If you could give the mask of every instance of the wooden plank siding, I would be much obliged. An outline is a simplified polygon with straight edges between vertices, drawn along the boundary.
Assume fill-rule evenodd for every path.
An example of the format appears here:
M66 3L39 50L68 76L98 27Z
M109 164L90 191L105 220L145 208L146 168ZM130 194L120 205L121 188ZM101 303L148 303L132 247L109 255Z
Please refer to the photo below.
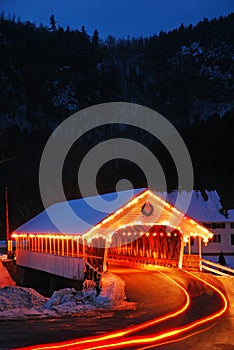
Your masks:
M17 265L33 269L42 271L59 276L80 281L84 281L85 264L84 259L80 258L65 256L61 256L52 254L27 251L25 250L16 250L16 257Z

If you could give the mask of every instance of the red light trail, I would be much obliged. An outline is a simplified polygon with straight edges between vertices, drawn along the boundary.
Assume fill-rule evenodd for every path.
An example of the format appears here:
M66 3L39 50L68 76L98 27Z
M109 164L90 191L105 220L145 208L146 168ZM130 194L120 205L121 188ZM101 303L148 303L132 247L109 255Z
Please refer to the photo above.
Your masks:
M133 327L123 330L107 334L104 336L100 336L87 338L60 343L48 344L37 346L32 346L20 349L36 350L63 349L82 349L91 350L98 349L127 348L145 345L150 345L149 347L145 347L144 349L178 341L178 339L172 339L175 337L194 330L199 327L215 320L225 313L228 307L228 302L224 293L214 285L210 283L190 272L186 271L184 272L208 286L219 296L223 306L216 312L183 326L166 330L162 332L151 335L125 338L130 334L135 333L146 328L149 328L157 324L175 317L186 312L191 303L191 299L186 289L170 277L160 271L160 273L177 285L181 289L185 295L185 301L181 308L176 311L167 314ZM192 336L201 331L195 331L195 332L186 337ZM116 339L122 337L121 341Z
M201 333L203 333L209 330L215 326L217 324L215 323L208 327L207 327L204 329L194 332L191 334L184 336L180 338L168 341L165 341L160 343L152 344L148 346L141 348L137 349L139 350L143 350L150 349L156 346L160 346L165 345L172 343L179 342L187 339L195 335L197 335Z

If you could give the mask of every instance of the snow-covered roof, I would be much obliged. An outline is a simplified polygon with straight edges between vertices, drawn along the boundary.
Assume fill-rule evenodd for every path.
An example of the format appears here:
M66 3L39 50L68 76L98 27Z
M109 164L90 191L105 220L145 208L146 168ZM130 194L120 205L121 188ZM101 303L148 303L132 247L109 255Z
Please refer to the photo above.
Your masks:
M51 216L54 217L56 222L59 222L59 228L63 227L62 232L66 232L68 234L81 234L88 231L92 227L96 225L121 207L128 203L131 199L145 190L143 187L142 189L129 190L101 195L101 198L107 202L107 210L100 211L94 208L99 208L99 204L100 196L96 196L63 202L54 204L18 228L14 233L28 233L32 232L41 233L59 233L62 231L56 227L50 219ZM222 207L217 191L205 191L205 199L200 191L194 191L191 193L184 191L174 191L170 193L166 193L154 192L174 206L176 202L176 207L183 212L185 200L191 195L191 201L186 213L189 216L199 222L219 222L234 221L234 210L229 210L229 218L227 218L219 211ZM76 221L71 220L70 216L66 214L66 205L68 204L74 213L81 219L78 227ZM87 198L89 202L87 204Z
M231 221L234 222L234 209L230 209L229 211L228 209L228 218L229 220L227 221Z
M85 232L93 226L97 224L108 216L127 203L135 196L146 190L144 189L136 189L132 190L129 190L101 195L102 199L108 203L105 211L96 210L95 207L99 207L98 204L100 200L100 196L95 196L73 200L69 200L68 202L63 202L54 204L15 230L14 233L21 233L23 232L28 233L32 232L41 233L59 233L61 232L49 218L54 216L55 222L59 223L59 227L63 227L63 231L69 234L81 234ZM79 227L77 227L77 221L71 220L70 214L68 215L66 207L67 203L68 203L73 212L80 218L79 223Z
M205 190L205 195L202 195L201 191L193 190L191 199L190 204L187 210L186 214L200 223L205 222L225 222L231 220L225 217L220 211L222 209L222 205L218 194L216 190L211 191ZM183 204L185 200L191 193L184 191L174 191L171 193L157 193L161 196L165 198L168 202L174 206L176 201L176 208L183 211ZM234 218L234 212L233 215Z

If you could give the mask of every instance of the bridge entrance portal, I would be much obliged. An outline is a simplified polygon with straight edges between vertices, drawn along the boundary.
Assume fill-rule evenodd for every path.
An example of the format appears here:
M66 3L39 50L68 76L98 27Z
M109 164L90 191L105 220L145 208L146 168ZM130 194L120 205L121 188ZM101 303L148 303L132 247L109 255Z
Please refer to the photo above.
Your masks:
M115 231L112 237L112 241L108 250L108 258L117 259L121 257L125 259L129 258L142 259L151 263L169 266L178 266L181 256L181 250L182 236L179 230L162 225L133 225L122 228Z

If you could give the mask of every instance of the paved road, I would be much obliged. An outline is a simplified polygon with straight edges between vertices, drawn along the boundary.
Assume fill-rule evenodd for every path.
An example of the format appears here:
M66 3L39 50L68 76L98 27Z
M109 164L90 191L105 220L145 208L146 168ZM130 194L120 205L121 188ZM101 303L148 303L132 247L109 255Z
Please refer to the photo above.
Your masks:
M126 283L126 291L128 300L137 302L137 308L135 311L129 310L96 312L91 315L69 318L38 320L31 320L15 322L0 322L0 349L9 349L36 344L56 342L77 338L81 338L89 336L95 336L142 323L158 316L172 311L179 308L185 302L185 297L182 291L173 284L173 283L157 272L137 270L112 266L111 270L119 275ZM149 333L162 331L166 328L173 327L190 322L199 317L203 316L219 307L219 301L215 295L200 293L200 295L194 295L193 299L192 306L185 314L165 323L156 326L150 329L143 330L138 334L141 336ZM210 331L175 344L163 345L161 349L170 350L185 349L200 350L199 338L205 341L205 334L210 334ZM220 323L216 325L217 331L213 336L214 340L221 328L230 326L229 321L223 319L220 327ZM210 349L230 350L234 348L216 347L203 348L205 350ZM196 285L197 291L203 291L201 286ZM188 284L192 285L190 282L188 277Z
M196 328L194 331L178 337L176 342L161 345L160 347L147 345L125 346L124 349L148 349L179 350L183 349L198 350L202 349L207 350L215 349L216 350L234 350L234 330L228 314L215 322L210 322L205 326ZM172 329L187 325L197 320L205 317L219 310L222 305L220 298L213 290L196 280L183 274L183 281L190 292L191 296L191 305L183 315L141 331L137 332L137 336L144 338L148 335L152 335L167 331L168 329ZM123 268L113 267L112 271L118 274L126 283L126 289L127 295L137 298L141 296L145 303L138 303L138 310L147 310L147 315L155 316L155 309L160 310L159 314L161 314L160 305L156 305L157 301L154 297L154 291L157 291L158 302L162 295L162 304L168 303L168 309L163 311L169 312L174 309L181 305L181 295L176 287L172 285L168 286L170 295L165 298L165 278L161 276L162 279L160 283L160 276L143 272L143 277L147 286L152 286L152 289L148 289L148 293L143 289L137 285L137 278L132 279L132 275L128 273L130 271ZM172 272L166 275L170 275L176 280L180 282L180 273L175 276ZM125 340L131 339L131 335ZM139 277L141 273L138 269ZM189 338L194 332L195 334Z
M128 301L137 302L137 310L123 310L111 312L107 310L101 311L85 316L70 318L51 319L16 321L0 321L0 349L5 349L49 342L54 342L104 333L138 324L162 314L169 312L180 306L184 299L183 293L178 289L172 290L172 283L167 280L161 275L157 273L131 269L122 268L115 266L110 269L126 281L126 289ZM172 297L176 295L176 303L172 302Z

